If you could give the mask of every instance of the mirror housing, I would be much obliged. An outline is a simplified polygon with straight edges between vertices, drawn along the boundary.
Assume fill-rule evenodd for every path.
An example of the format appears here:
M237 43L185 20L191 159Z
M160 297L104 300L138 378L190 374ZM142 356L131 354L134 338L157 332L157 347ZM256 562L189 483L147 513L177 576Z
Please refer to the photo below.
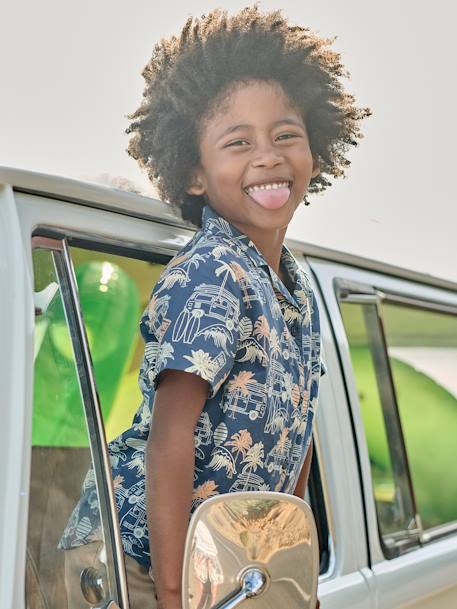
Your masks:
M319 555L317 531L312 511L306 502L292 495L275 492L250 491L217 495L204 501L195 511L190 521L185 548L182 585L182 595L183 609L231 609L241 604L254 608L254 596L256 609L276 609L281 606L291 609L314 609L316 604L319 569Z

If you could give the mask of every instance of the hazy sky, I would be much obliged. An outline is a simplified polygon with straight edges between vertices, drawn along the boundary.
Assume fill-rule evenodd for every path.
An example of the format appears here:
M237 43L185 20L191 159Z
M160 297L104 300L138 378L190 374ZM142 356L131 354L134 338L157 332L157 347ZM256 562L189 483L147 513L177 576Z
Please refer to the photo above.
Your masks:
M365 137L351 154L352 163L346 180L337 180L324 195L310 197L311 206L299 208L287 234L292 237L422 271L457 281L456 209L455 176L457 128L455 119L456 81L455 25L457 12L451 0L424 3L413 0L373 2L358 0L309 1L259 2L261 9L281 8L291 21L311 27L324 37L338 36L333 46L352 75L344 84L356 97L358 105L371 107L374 115L364 121ZM247 2L168 2L100 0L69 2L62 0L42 0L38 2L9 2L3 14L0 42L0 164L80 178L105 173L127 177L144 187L145 179L134 161L127 156L126 115L138 107L144 85L140 73L158 39L178 32L188 15L198 15L219 6L235 11Z

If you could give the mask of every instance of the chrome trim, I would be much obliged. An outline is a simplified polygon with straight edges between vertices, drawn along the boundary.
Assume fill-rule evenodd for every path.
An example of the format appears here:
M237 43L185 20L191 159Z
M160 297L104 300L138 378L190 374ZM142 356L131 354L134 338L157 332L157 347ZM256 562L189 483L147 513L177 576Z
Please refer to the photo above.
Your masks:
M61 239L56 239L47 237L37 236L33 236L31 240L32 249L41 248L49 249L50 250L63 251L63 247Z
M251 567L246 570L240 577L241 589L236 592L232 597L216 605L213 609L234 609L246 600L250 598L254 598L260 595L267 585L267 577L261 568Z
M374 304L378 301L376 295L366 294L341 294L340 299L343 303L358 304Z
M455 315L457 315L457 306L443 303L439 301L424 300L409 296L405 296L399 293L376 289L378 295L382 302L386 302L390 304L395 304L406 305L414 308L423 309Z
M383 356L384 378L388 378L388 384L383 396L382 389L383 385L378 374L378 367L375 366L383 413L391 458L392 469L398 476L397 483L401 482L401 487L405 512L409 506L405 505L406 501L410 502L413 519L408 526L408 537L413 538L422 533L421 522L417 520L418 511L406 447L398 404L396 389L392 373L384 322L381 300L377 299L376 308L378 323L378 332L381 340L384 357ZM393 457L396 451L401 463L398 463ZM403 484L406 477L406 485Z
M457 533L457 521L455 521L450 523L438 526L424 531L420 539L421 543L426 544L435 540L451 534L453 533Z
M89 233L65 228L56 228L55 226L39 225L34 230L34 234L38 233L46 233L53 238L65 238L76 239L87 243L83 246L79 245L75 247L85 247L90 250L93 242L107 247L118 248L126 250L135 250L138 252L146 254L159 254L170 256L174 255L193 237L193 232L180 230L180 238L174 243L170 243L170 247L164 247L156 244L152 241L148 244L129 241L112 239L98 233L94 232ZM39 237L45 239L48 237ZM69 243L70 247L74 245ZM56 236L53 236L54 232Z
M93 467L97 474L95 478L100 508L100 514L107 551L113 555L114 578L116 601L119 589L122 609L129 609L126 579L123 561L118 558L123 550L120 537L117 512L115 507L111 481L112 477L109 462L102 418L92 367L92 363L80 307L76 281L74 270L65 240L35 236L31 238L32 249L43 249L51 251L56 274L61 292L62 303L75 356L75 362L81 395L82 406L84 410L89 434L89 444ZM107 513L104 508L106 503L109 507ZM93 449L98 449L96 454Z
M99 475L102 485L96 484L99 496L101 521L106 532L105 539L108 553L114 553L114 574L120 594L120 599L116 598L113 600L119 601L123 609L129 609L129 604L125 569L123 558L123 549L118 522L118 516L115 504L112 483L112 472L107 447L105 433L89 345L80 305L76 278L66 239L62 240L63 248L63 264L57 272L68 284L70 299L76 324L77 334L76 341L79 337L82 358L78 362L78 377L86 381L90 403L83 399L84 406L87 414L87 422L91 439L91 448L93 465ZM92 445L93 439L98 449L98 455L102 459L93 454ZM106 504L109 509L106 515L104 510Z

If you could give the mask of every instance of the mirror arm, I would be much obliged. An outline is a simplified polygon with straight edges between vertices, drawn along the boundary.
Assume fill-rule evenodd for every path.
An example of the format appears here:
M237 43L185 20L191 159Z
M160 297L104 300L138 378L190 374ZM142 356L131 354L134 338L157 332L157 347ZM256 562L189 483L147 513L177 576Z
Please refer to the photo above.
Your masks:
M230 598L219 603L214 609L234 609L240 605L244 600L258 596L264 591L267 581L265 573L257 568L248 568L241 576L241 589Z

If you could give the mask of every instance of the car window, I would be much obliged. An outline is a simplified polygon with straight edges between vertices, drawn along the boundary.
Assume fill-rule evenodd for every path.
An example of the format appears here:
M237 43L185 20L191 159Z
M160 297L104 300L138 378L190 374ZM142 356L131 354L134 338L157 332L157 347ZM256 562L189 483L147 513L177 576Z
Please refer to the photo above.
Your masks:
M169 258L161 255L117 248L108 251L105 246L102 250L95 242L81 244L69 248L76 276L81 307L86 328L105 425L107 440L112 440L131 426L134 414L142 403L142 396L138 383L138 375L144 352L144 343L139 331L139 320L148 303L152 290ZM308 500L315 514L320 543L321 574L327 570L329 563L329 535L318 461L315 451L306 499Z
M390 363L418 512L425 530L457 520L457 478L449 474L453 471L457 457L457 316L393 304L385 304L382 308L384 328Z
M97 434L87 403L83 398L85 382L81 348L75 325L75 312L71 302L67 270L61 242L44 239L48 247L37 245L33 251L35 318L34 351L34 371L31 464L27 545L26 606L35 609L63 609L69 606L90 607L118 599L115 569L113 565L111 532L106 525L106 500L103 493L103 482L99 473L99 458L93 450ZM94 528L90 542L95 551L93 556L80 555L81 543L85 539L88 522L83 518L77 528L65 539L65 531L75 517L75 511L81 491L89 478L95 478L97 484L90 498L94 512L101 514L98 527ZM85 569L86 597L82 596L80 576Z
M457 367L457 317L424 307L399 304L376 296L373 291L373 296L365 295L358 302L356 297L340 300L340 308L347 337L368 449L379 530L385 556L391 558L426 540L424 531L457 520L457 482L450 480L442 484L447 472L451 471L457 455L455 439L457 431L457 390L455 384L455 371Z
M165 264L163 257L151 255L149 260L135 258L133 250L130 256L80 247L70 247L69 251L73 262L85 327L87 333L104 422L107 440L111 441L131 426L133 417L141 403L142 396L138 383L138 373L144 353L144 343L139 331L140 317L149 300L150 294Z

